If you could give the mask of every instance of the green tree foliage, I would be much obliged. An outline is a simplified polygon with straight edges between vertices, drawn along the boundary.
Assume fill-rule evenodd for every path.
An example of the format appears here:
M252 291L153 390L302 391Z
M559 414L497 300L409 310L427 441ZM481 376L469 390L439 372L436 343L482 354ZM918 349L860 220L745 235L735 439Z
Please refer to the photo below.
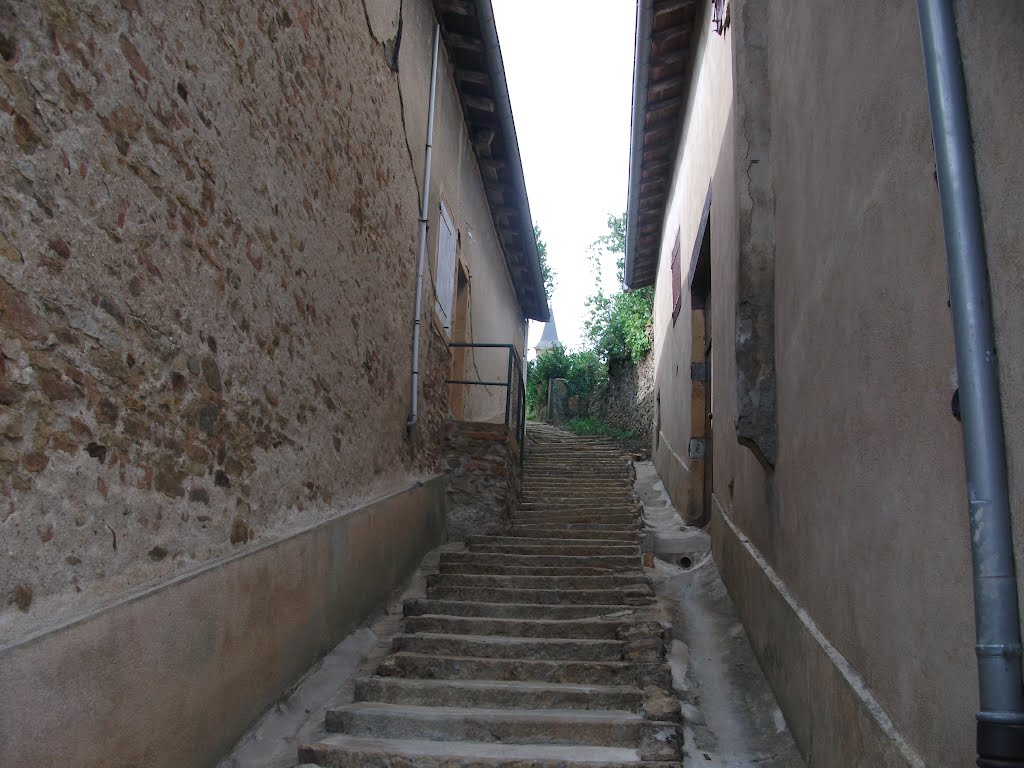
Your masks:
M652 340L653 288L648 287L606 295L601 287L600 272L600 258L607 253L618 254L616 263L619 282L624 282L625 215L608 217L608 232L595 240L590 249L589 257L597 272L597 292L586 300L591 313L584 325L589 340L598 356L608 365L609 370L634 365L650 351Z
M546 402L546 393L544 387L549 379L560 378L567 380L568 395L588 398L607 380L607 372L604 364L595 352L588 350L568 352L560 345L555 345L551 350L539 356L529 363L527 378L527 404L529 413L536 414L538 407Z
M547 244L541 237L541 231L538 225L534 224L534 233L541 271L546 294L549 299L551 298L555 284L555 275L548 262Z

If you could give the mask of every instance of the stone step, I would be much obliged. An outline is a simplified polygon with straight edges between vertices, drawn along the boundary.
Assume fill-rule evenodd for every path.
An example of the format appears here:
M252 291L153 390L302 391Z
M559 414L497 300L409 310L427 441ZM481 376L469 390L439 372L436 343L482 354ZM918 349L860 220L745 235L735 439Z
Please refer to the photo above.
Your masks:
M593 604L624 604L634 606L651 604L655 599L652 591L649 586L608 589L572 589L568 590L483 587L434 585L427 587L427 598L434 600L446 600L472 602L551 605L580 604L586 605Z
M575 526L585 527L591 525L642 525L641 519L636 513L611 510L598 512L588 512L584 511L574 512L569 509L549 511L519 511L513 515L513 524L546 524L550 525L569 524Z
M622 710L634 712L641 706L643 694L640 689L630 686L604 686L503 681L447 680L442 681L378 677L356 679L355 686L356 701L373 701L419 705L477 707L497 709L529 709Z
M473 616L427 615L406 617L405 632L411 634L423 632L445 634L464 634L482 636L491 636L615 640L620 627L627 626L628 622L594 619L559 620L543 619L508 619Z
M503 659L449 656L402 652L392 654L381 661L376 670L377 676L432 679L493 680L510 680L622 686L637 685L638 671L626 661L587 661L532 659Z
M628 747L636 744L647 735L657 731L662 724L644 720L640 715L623 711L526 709L520 710L408 705L372 702L355 702L330 711L326 714L326 726L329 731L374 738L407 739L425 739L443 741L499 742L509 744L567 744Z
M555 542L536 543L531 540L514 537L492 536L474 536L468 537L467 544L470 552L500 554L587 556L615 555L624 556L639 556L638 544L614 541L594 540L566 540Z
M582 445L577 441L573 441L560 445L542 446L544 445L530 446L526 453L527 457L532 460L552 458L557 460L570 458L574 460L578 460L583 457L621 457L624 462L629 452L614 446L608 445Z
M624 482L633 482L629 470L621 466L617 468L605 467L592 467L588 465L585 469L581 468L546 470L523 470L523 482L530 485L537 483L585 482L598 482L606 480L612 480Z
M522 499L567 496L579 497L596 496L620 497L629 499L633 498L633 488L631 484L624 482L565 482L567 483L554 484L530 483L522 488Z
M521 504L519 508L514 514L552 514L569 512L573 514L591 513L596 514L630 514L638 517L642 512L642 507L635 501L631 500L627 502L595 503L584 504L568 501L530 502Z
M575 590L580 589L588 590L638 586L649 587L649 583L642 572L635 572L631 574L581 575L532 575L458 574L444 573L427 575L427 586L452 586L535 589Z
M594 487L633 488L633 479L626 475L618 477L610 476L606 473L601 475L564 477L525 477L522 482L530 489L539 488L582 487Z
M481 658L508 659L599 661L617 661L622 659L623 642L618 640L596 639L530 638L480 635L418 633L399 635L393 639L393 652Z
M520 603L493 603L462 600L442 600L416 598L403 601L403 611L405 616L422 615L439 615L469 617L564 620L581 619L628 619L635 611L637 606L628 605L618 602L611 604L568 604L560 605Z
M591 529L580 527L574 529L555 527L539 528L514 524L510 532L513 537L520 538L567 540L576 540L585 539L610 541L637 542L641 535L638 530L619 527L608 526L598 529Z
M584 494L525 494L521 500L526 509L536 509L538 504L543 509L549 509L560 506L591 507L613 507L623 510L631 509L637 506L636 500L628 496L610 496L606 494L591 496Z
M472 742L442 742L426 740L390 740L334 735L299 750L299 761L329 768L467 768L623 768L642 765L638 750L619 747L532 745L520 745ZM664 763L665 768L672 768L674 764Z
M513 526L515 530L530 531L554 531L571 533L586 531L597 532L604 531L638 533L643 521L638 517L632 517L622 516L627 520L623 522L597 522L591 519L587 519L579 522L566 523L541 519L525 521L513 518ZM517 532L512 535L522 535Z
M619 570L631 570L641 567L638 554L578 555L551 553L542 555L512 552L502 553L463 552L442 553L440 560L442 566L447 563L476 564L488 564L509 566L564 567L601 567Z
M445 574L460 575L471 575L548 576L590 576L613 575L617 574L642 576L643 572L639 562L635 563L632 568L624 569L618 569L607 567L571 566L556 567L552 566L543 567L524 565L511 565L491 564L485 561L480 563L441 563L440 572Z
M538 544L528 543L507 544L497 543L480 543L471 545L470 551L475 554L574 557L603 557L614 556L638 558L640 553L638 545L610 544L602 542L588 545L573 545L549 543Z

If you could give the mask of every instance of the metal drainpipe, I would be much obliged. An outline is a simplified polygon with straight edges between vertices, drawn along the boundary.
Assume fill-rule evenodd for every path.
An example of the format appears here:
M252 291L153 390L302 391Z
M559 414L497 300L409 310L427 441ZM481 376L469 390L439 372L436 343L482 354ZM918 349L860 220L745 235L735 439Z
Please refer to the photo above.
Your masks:
M417 288L415 301L412 364L411 389L411 412L407 420L407 430L411 431L418 423L418 400L420 331L422 308L423 282L426 256L426 244L429 215L430 186L433 136L440 37L440 23L435 26L432 48L432 61L430 81L425 150L424 173L419 223Z
M986 768L1024 767L1024 705L1017 589L1013 556L1004 440L985 251L966 94L952 0L918 0L918 4L947 257L950 300L954 328L967 481L973 563L980 707L977 719L977 765Z

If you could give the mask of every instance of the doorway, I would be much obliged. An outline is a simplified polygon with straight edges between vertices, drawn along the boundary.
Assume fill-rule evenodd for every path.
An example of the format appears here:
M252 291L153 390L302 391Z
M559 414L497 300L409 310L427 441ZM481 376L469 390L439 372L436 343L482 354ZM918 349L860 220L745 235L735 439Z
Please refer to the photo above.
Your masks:
M688 522L692 525L703 526L709 521L712 505L713 475L713 373L710 191L709 189L691 262L690 279L691 309L691 428L692 434L690 442L691 488L688 509Z

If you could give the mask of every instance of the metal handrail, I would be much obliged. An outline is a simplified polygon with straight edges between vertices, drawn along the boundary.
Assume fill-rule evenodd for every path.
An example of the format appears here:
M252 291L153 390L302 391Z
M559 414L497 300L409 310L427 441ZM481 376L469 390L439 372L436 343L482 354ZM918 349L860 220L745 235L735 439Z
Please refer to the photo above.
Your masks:
M508 354L507 376L505 381L479 381L460 379L446 379L446 384L451 384L506 387L506 396L504 424L507 430L510 426L512 389L514 380L517 388L516 405L516 436L519 443L520 467L524 462L525 423L526 419L526 396L521 359L515 345L506 343L450 342L448 348L497 349L506 349ZM513 380L513 370L516 375Z

